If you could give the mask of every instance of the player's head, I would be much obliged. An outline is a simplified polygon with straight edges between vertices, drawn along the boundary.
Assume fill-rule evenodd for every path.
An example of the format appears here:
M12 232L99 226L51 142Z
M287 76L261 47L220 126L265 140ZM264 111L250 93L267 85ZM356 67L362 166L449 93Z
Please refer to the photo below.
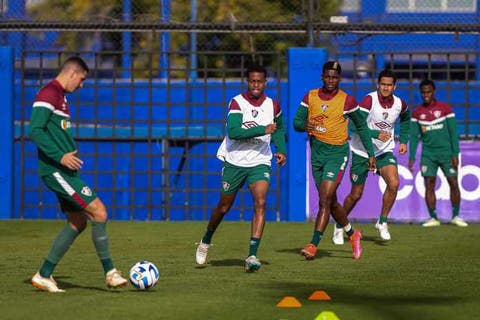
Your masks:
M422 98L424 104L429 105L433 103L435 99L435 82L429 79L425 79L423 80L422 80L419 86L420 91Z
M396 83L397 79L396 75L392 70L388 69L384 69L379 73L378 78L378 83L377 85L378 91L381 96L386 98L392 96L394 91L396 87Z
M83 87L83 83L89 71L89 69L87 65L83 59L77 56L72 56L65 60L62 65L59 75L57 76L57 80L61 83L65 91L70 93L74 91L79 88Z
M247 79L248 91L250 97L254 98L258 98L263 95L266 85L266 81L267 73L266 68L260 65L254 64L249 66L246 72Z
M335 61L327 61L323 66L322 72L323 88L325 91L330 92L337 90L341 79L341 66L339 62Z

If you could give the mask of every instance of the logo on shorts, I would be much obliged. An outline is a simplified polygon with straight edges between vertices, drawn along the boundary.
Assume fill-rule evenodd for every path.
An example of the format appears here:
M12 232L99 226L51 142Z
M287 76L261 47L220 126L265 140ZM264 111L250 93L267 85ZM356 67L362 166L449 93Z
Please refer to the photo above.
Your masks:
M395 164L396 163L395 159L390 158L389 161L391 163Z
M83 195L90 196L92 195L92 193L91 189L87 186L86 186L82 188L81 192Z
M335 174L332 172L328 172L327 175L327 177L331 178L334 177Z
M428 169L428 167L424 165L425 166L421 166L421 170L424 174Z
M358 179L360 177L356 174L351 174L351 178L355 183Z
M258 111L256 109L252 109L252 115L255 119L258 115Z
M456 172L455 168L449 168L449 173L453 174L457 173Z
M222 186L224 191L228 191L230 187L230 184L227 182L222 182Z
M270 173L266 172L265 171L264 176L265 178L270 179Z

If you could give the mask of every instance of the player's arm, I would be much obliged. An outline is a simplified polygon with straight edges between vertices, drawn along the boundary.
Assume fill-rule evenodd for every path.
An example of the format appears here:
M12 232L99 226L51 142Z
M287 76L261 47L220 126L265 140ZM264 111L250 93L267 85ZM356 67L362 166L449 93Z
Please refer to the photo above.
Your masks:
M308 93L307 93L302 100L302 101L298 107L298 108L294 117L293 122L294 130L298 132L305 132L308 118Z
M407 144L409 140L410 133L411 119L411 113L406 104L402 101L402 111L400 114L400 127L399 140L400 144Z
M351 110L347 113L348 117L352 120L357 132L358 133L365 148L369 157L373 157L374 155L371 133L367 125L366 120L364 116L358 107Z
M286 149L285 130L283 117L283 113L279 113L275 118L275 122L277 126L276 131L271 134L272 141L275 145L277 152L284 153L282 154L286 155Z
M420 131L420 127L418 121L415 117L412 117L411 120L410 130L409 143L409 161L408 166L411 171L413 170L413 166L415 161L416 152L419 141Z
M266 126L261 125L255 126L249 128L245 128L242 126L243 122L243 117L241 113L234 113L230 112L227 118L227 133L229 138L233 140L238 140L251 138L265 135Z
M459 139L457 125L455 116L452 110L452 113L448 115L446 120L448 131L449 129L450 137L450 142L452 149L452 154L454 157L458 157L460 151L459 144Z
M28 134L31 139L40 150L46 155L50 158L59 163L60 163L63 155L63 153L52 140L49 134L47 133L46 128L47 123L52 113L50 109L46 107L37 106L33 108L31 117L30 121Z

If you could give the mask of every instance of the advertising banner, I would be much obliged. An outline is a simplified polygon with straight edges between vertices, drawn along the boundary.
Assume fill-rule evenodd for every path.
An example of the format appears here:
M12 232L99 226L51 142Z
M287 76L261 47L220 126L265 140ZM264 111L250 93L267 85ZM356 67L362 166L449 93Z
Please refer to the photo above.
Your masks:
M424 197L425 190L423 179L419 170L420 164L421 144L418 145L416 159L413 173L408 170L408 154L400 155L395 151L398 162L398 168L400 180L400 185L396 201L389 215L389 220L394 221L419 223L429 218ZM480 142L462 141L460 145L461 154L460 156L459 181L462 200L460 207L460 216L468 222L480 222ZM369 172L363 195L349 216L354 221L372 221L378 219L381 211L382 197L385 184L381 177ZM451 207L448 182L443 174L439 169L436 186L437 210L438 217L442 221L447 221L451 219ZM307 186L307 220L313 220L317 216L319 202L318 195L311 173L309 147L307 141L307 173L308 177ZM348 167L338 190L337 195L341 204L350 191L351 186Z

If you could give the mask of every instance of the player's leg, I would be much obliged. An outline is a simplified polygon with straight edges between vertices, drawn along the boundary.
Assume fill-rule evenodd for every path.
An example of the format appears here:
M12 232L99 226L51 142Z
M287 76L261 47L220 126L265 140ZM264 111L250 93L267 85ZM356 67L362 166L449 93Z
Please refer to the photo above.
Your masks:
M446 176L450 189L450 199L452 207L452 218L450 221L450 223L460 227L467 227L468 223L462 219L459 215L461 196L458 180L457 169L451 165L450 159L447 160L449 161L445 161L443 167L442 165L442 170Z
M52 274L56 266L68 250L77 237L86 227L87 218L82 214L82 208L78 202L83 203L80 197L76 197L80 200L78 201L71 195L76 195L69 176L57 172L41 177L47 187L56 193L58 199L62 210L67 216L67 223L54 240L46 257L42 265L37 273L32 279L32 284L39 289L52 292L63 292L63 290L59 289L55 280L53 279Z
M431 218L421 225L425 227L430 227L439 226L440 222L438 219L436 209L436 201L435 188L438 165L433 158L427 155L423 154L421 160L421 173L424 178L425 192L425 200L428 212Z
M232 206L238 191L243 185L246 179L247 175L246 171L243 168L235 166L225 162L222 169L221 186L220 198L216 206L212 211L205 233L199 243L197 243L196 256L196 263L203 266L206 262L208 251L211 245L211 240L219 225Z
M248 272L256 271L260 268L261 264L258 258L257 253L261 240L265 224L266 199L270 181L270 167L265 165L261 165L249 169L248 181L250 192L251 192L254 204L254 212L251 225L251 235L250 239L249 252L246 260L245 269Z
M388 229L388 216L395 201L397 196L399 185L398 169L396 165L388 165L381 167L378 171L380 175L384 180L386 184L386 188L383 195L382 200L382 207L380 215L378 220L375 226L380 233L380 237L384 240L390 240L391 236Z

